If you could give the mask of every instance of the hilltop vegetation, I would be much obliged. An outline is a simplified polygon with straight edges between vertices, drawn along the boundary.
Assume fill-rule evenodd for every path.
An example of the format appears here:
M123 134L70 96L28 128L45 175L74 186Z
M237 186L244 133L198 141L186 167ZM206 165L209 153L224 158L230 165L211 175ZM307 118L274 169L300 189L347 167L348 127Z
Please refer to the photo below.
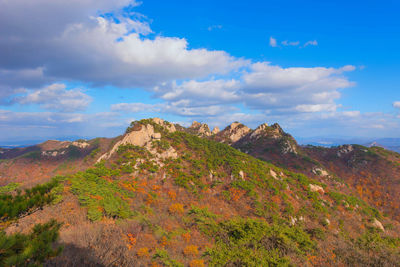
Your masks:
M141 120L133 123L125 133L136 137L129 139L143 141L136 135L143 134L146 141L142 147L131 143L112 143L108 150L113 152L112 145L119 144L114 154L103 150L107 158L98 153L97 158L104 159L84 170L58 177L51 182L21 193L3 193L5 201L13 204L16 198L27 202L35 198L34 205L25 205L31 210L40 206L40 217L33 213L18 219L19 225L11 224L13 232L29 231L38 219L55 219L61 223L59 243L65 246L63 253L47 262L48 266L97 265L110 266L292 266L353 266L359 264L363 266L393 266L400 262L399 224L384 215L377 209L358 197L352 190L344 189L336 183L325 182L255 158L226 144L214 141L209 138L199 137L180 128L159 120ZM51 231L58 230L60 224L53 222ZM271 130L275 133L282 131L275 125ZM16 185L9 185L5 192L15 189ZM52 243L57 238L50 238Z

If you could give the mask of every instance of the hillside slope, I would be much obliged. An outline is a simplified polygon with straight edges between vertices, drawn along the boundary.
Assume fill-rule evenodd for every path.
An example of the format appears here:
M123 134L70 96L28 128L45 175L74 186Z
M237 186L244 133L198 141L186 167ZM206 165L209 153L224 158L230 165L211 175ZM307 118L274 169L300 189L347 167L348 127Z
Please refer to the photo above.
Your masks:
M133 122L124 135L112 140L88 160L86 156L80 159L89 167L56 177L59 184L55 192L57 201L14 220L3 217L3 227L8 234L29 231L33 225L55 219L62 223L59 243L65 246L62 254L46 262L46 266L251 266L338 266L393 266L400 262L399 235L400 225L352 194L351 189L345 189L341 183L326 183L255 158L221 141L232 144L247 135L249 130L239 125L229 128L237 137L227 139L223 132L199 137L183 128L158 119L151 119ZM29 160L38 165L47 160L41 157ZM19 163L20 158L5 160L12 168L13 160ZM280 127L274 126L270 131L282 133ZM288 154L296 154L289 150L283 150ZM216 142L209 138L221 139Z
M294 138L289 134L285 133L278 124L268 126L264 124L253 130L249 129L237 139L237 133L233 133L236 141L232 141L232 125L228 127L211 138L218 141L229 143L234 147L253 156L272 163L283 168L302 173L315 178L322 182L333 184L345 184L349 186L351 191L374 207L378 208L394 219L400 220L400 211L399 207L400 199L400 154L378 147L366 147L358 145L344 145L330 148L311 146L299 146Z

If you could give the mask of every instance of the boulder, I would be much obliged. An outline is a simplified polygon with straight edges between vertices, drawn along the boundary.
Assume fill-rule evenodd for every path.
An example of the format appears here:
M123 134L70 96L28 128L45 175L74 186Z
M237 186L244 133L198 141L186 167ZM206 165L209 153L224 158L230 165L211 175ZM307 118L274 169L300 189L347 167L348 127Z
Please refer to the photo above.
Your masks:
M313 184L309 184L310 191L314 192L318 192L322 194L326 193L325 192L323 188L324 187L322 187L318 185Z
M277 174L274 170L270 169L270 174L274 179L278 180L278 178Z
M383 231L385 231L383 224L375 218L374 219L372 223L372 226Z

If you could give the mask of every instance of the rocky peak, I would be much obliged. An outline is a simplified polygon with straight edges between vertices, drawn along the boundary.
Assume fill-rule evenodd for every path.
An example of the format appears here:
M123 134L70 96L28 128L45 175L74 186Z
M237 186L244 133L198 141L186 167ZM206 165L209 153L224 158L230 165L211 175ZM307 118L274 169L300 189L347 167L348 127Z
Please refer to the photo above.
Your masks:
M217 126L215 127L214 128L211 133L214 134L216 134L220 132L219 126L218 128Z
M250 138L256 138L260 137L264 132L265 134L266 129L268 129L268 127L269 127L267 123L265 123L260 125L251 133Z
M196 121L195 120L189 128L189 131L194 134L201 136L209 136L213 134L211 132L208 125L204 123L200 123Z
M196 121L193 121L192 126L191 124L190 128L195 129L200 127L201 125L202 124Z
M230 142L236 142L246 135L251 131L251 129L244 125L238 122L234 122L223 130L224 131L220 132L223 137L228 138Z
M155 123L161 126L169 132L171 132L171 133L176 131L176 126L175 128L174 124L168 122L163 120L164 119L156 118L152 118L151 120Z

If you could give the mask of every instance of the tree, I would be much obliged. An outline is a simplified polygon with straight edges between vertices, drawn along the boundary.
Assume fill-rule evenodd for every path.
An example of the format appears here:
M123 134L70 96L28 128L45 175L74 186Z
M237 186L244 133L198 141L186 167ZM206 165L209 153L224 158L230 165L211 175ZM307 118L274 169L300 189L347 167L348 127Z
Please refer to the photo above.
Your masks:
M54 242L59 238L59 231L61 224L54 220L52 220L44 224L36 224L33 228L31 234L22 234L18 233L10 235L6 235L4 231L0 232L0 266L41 266L44 261L61 253L62 247L55 247Z

